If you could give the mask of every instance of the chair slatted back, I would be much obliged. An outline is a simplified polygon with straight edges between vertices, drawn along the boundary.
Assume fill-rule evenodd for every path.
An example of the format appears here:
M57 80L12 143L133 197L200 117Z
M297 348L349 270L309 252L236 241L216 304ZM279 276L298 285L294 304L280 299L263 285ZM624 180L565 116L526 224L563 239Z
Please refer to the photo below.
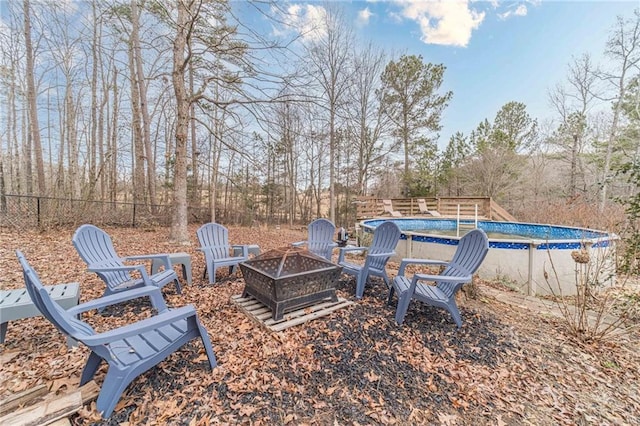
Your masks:
M368 251L369 254L389 253L394 251L397 245L401 235L401 232L398 226L394 223L390 221L386 221L375 228L373 239ZM371 267L380 269L384 267L388 259L389 258L371 258L370 263Z
M35 305L46 318L64 334L73 337L74 339L82 341L82 337L89 336L95 334L94 330L86 323L74 317L68 313L53 300L41 282L39 276L20 251L16 253L23 270L26 288Z
M79 227L73 235L72 242L81 258L86 262L89 267L97 265L119 267L124 265L114 248L113 243L109 235L101 229L93 225L86 224ZM111 286L115 286L121 283L129 281L133 278L127 271L111 271L109 272L101 272L100 274L105 282Z
M460 240L454 256L441 275L458 277L461 276L473 275L479 268L487 254L489 249L488 237L484 231L480 229L474 229L463 236ZM449 296L455 292L455 285L438 282L438 287Z
M334 245L333 237L335 233L335 225L330 220L323 218L318 218L311 222L308 227L308 239L307 246L308 250L321 256L330 259L331 257L331 251Z
M197 236L201 246L206 247L210 249L214 258L218 259L222 258L226 258L230 256L230 248L227 228L217 223L209 223L201 226L197 231Z

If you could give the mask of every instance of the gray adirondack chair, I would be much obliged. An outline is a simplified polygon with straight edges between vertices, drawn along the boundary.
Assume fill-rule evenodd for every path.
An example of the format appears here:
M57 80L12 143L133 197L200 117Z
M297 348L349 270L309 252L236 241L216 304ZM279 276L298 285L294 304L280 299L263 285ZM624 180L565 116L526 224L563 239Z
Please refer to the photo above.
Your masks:
M477 271L488 252L489 247L488 238L484 231L480 229L474 229L461 238L451 262L423 259L402 259L398 275L394 279L389 293L388 304L392 303L394 291L398 293L398 300L395 318L398 324L403 323L410 301L414 299L435 307L443 308L451 314L458 328L462 326L462 319L455 300L455 295L464 284L471 282L473 274ZM428 264L445 266L444 270L438 275L422 274L415 274L411 280L404 275L405 269L408 264ZM435 285L426 284L422 281L434 281Z
M155 254L121 257L116 253L110 236L103 230L93 225L86 224L79 227L74 234L72 242L78 253L88 266L88 270L97 274L106 283L105 296L121 291L143 286L153 286L161 288L173 281L179 294L181 293L181 289L177 274L172 268L168 254ZM126 265L124 261L155 260L162 263L165 269L152 275L148 274L144 265ZM140 278L135 278L130 274L135 271L139 272Z
M356 277L356 290L355 294L357 298L362 298L364 293L366 283L369 276L377 276L382 278L387 286L390 287L390 281L386 272L385 268L389 258L395 254L395 249L400 238L401 232L397 225L390 221L385 221L374 230L374 234L372 242L369 247L345 247L339 249L338 264L343 267L343 272L352 275ZM366 249L366 256L364 265L355 264L345 260L345 253L352 251L362 251Z
M215 283L216 270L221 267L228 266L230 275L237 271L239 263L247 260L249 252L249 245L230 245L229 241L227 228L217 223L208 223L200 227L197 231L197 236L201 246L198 250L202 251L205 257L205 267L203 275L203 280L209 273L209 284ZM232 250L242 253L238 256L233 255Z
M306 246L307 250L324 258L331 261L332 257L333 248L337 247L337 243L333 241L334 234L336 229L334 224L329 219L319 218L311 222L308 227L308 239L305 241L301 241L292 243L293 246L298 247Z
M134 289L103 297L67 310L62 309L49 295L43 286L36 272L29 264L22 253L17 254L23 269L26 285L36 305L47 319L51 322L64 334L88 346L91 352L81 375L80 387L92 379L103 361L108 364L108 369L97 400L97 408L104 419L110 417L121 395L126 388L136 377L155 366L192 339L200 338L204 346L211 368L215 368L217 363L207 331L199 322L195 309L192 305L170 310L165 307L158 315L125 326L101 333L96 333L90 325L75 316L86 310L99 308L126 299L134 294L137 298L143 293L157 300L159 304L165 305L158 287L146 287Z

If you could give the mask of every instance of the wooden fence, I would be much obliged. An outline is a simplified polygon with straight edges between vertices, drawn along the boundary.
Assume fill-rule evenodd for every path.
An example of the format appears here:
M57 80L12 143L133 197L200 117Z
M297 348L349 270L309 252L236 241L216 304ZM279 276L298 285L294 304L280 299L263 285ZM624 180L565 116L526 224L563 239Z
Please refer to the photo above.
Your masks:
M513 216L489 197L421 197L425 200L429 210L438 212L442 216L452 218L458 217L458 211L461 218L475 218L477 208L477 218L485 220L508 221L518 221ZM384 211L382 203L383 199L371 197L360 197L356 200L357 210L357 219L376 217L391 216ZM404 216L425 216L420 211L417 200L419 198L396 198L391 200L394 210L399 212Z

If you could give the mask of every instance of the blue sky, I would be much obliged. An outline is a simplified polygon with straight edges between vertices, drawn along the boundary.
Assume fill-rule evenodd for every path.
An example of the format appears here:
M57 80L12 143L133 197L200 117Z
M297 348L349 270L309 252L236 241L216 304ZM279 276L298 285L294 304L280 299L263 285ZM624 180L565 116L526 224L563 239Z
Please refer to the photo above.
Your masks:
M634 9L640 8L640 0L616 1L471 1L404 0L383 1L341 1L356 34L363 44L371 41L397 56L401 54L422 55L425 61L444 64L446 68L444 88L454 92L453 100L445 111L439 145L443 147L453 133L460 131L467 135L485 118L492 121L500 107L511 100L526 103L529 114L541 122L553 118L553 112L548 102L548 91L566 80L568 65L573 58L589 52L594 62L600 64L608 35L618 16L632 16ZM321 16L323 1L287 2L300 27Z

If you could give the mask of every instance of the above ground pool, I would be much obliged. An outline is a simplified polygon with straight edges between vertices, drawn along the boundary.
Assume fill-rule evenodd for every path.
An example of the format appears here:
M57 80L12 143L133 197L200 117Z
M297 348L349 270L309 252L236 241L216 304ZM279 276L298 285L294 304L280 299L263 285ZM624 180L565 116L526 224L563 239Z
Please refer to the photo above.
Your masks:
M580 266L571 255L574 251L584 249L589 255L591 271L596 271L599 282L606 286L614 282L615 276L614 272L613 251L617 236L607 232L583 228L527 223L446 219L442 218L378 218L361 221L359 225L365 233L371 233L381 223L388 220L397 224L403 233L396 250L397 260L408 257L447 260L451 258L461 237L471 229L477 227L485 231L489 238L489 251L478 273L483 279L497 279L523 293L531 295L559 294L571 295L576 293L576 273Z

